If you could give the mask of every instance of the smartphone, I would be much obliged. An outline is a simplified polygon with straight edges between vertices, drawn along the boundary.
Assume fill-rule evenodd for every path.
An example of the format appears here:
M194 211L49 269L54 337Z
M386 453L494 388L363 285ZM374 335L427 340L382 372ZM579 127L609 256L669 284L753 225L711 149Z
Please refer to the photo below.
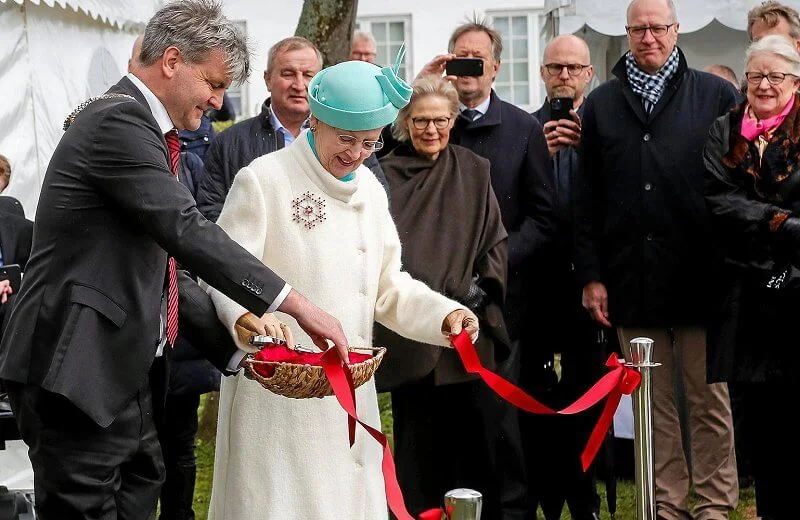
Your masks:
M459 76L474 76L478 77L483 75L483 60L479 58L454 58L446 63L446 75Z
M573 108L573 99L568 97L557 97L550 99L550 110L551 112L550 121L556 121L560 119L564 119L571 120L570 110Z
M0 265L0 281L9 279L11 288L15 294L18 292L21 284L22 272L20 266L18 264Z

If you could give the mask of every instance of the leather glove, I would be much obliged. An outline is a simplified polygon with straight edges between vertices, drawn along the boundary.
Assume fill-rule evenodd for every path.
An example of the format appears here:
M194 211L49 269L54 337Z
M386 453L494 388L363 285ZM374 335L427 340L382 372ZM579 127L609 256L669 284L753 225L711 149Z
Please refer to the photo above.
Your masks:
M464 303L469 309L476 312L484 307L487 294L477 283L478 281L478 277L476 274L471 280L469 289L466 297Z
M477 316L469 310L465 309L457 309L446 316L442 325L442 333L448 337L459 334L462 330L466 330L474 344L477 340L479 335L479 322Z
M249 346L249 341L252 336L261 335L266 335L286 340L288 346L293 347L294 345L293 337L290 329L287 325L276 318L274 314L265 314L260 318L249 312L239 317L235 325L235 328L239 341Z

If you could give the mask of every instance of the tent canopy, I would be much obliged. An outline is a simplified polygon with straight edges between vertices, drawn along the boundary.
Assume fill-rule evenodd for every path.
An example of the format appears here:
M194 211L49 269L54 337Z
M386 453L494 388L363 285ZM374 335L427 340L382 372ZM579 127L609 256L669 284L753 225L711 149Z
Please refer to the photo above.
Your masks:
M148 0L137 1L133 0L0 0L0 3L11 3L22 4L27 3L52 7L57 5L64 9L70 8L75 12L83 13L93 19L120 28L133 26L146 23L155 11L155 5L159 3Z
M574 33L586 25L598 33L610 36L621 36L625 34L626 10L630 0L572 0L570 7L562 7L559 22L559 34ZM749 10L760 5L762 0L674 0L681 33L690 33L701 30L714 20L731 29L745 31L747 23L746 15ZM783 3L800 10L800 0L783 0Z
M63 133L62 126L65 117L84 100L103 93L126 72L133 41L160 4L160 0L0 0L0 32L3 36L4 45L0 47L0 89L5 95L4 103L0 105L0 153L8 157L12 167L11 183L3 193L21 200L28 218L34 218L41 184L52 154Z

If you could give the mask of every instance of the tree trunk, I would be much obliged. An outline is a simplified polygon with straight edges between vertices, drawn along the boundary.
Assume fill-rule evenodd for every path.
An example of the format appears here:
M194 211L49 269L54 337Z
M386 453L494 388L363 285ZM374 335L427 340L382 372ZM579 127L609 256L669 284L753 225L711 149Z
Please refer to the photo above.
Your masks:
M315 44L323 55L323 68L349 59L352 35L354 31L358 0L304 0L304 4L295 34L306 38Z

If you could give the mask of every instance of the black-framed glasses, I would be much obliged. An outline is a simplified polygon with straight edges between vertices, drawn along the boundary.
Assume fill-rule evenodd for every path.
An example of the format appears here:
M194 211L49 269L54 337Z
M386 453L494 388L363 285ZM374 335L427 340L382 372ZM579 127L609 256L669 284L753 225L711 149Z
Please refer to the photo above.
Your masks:
M775 72L764 73L754 72L746 72L745 75L748 82L752 85L760 85L763 79L767 78L768 82L773 85L781 85L787 76L799 77L797 75L789 73Z
M567 64L553 63L549 63L544 65L550 76L555 76L560 75L563 69L566 68L570 76L578 76L582 71L591 65L575 64Z
M363 140L361 143L363 150L369 153L383 149L384 143L380 139L375 141L369 140ZM337 136L339 144L343 146L352 147L358 142L357 137L346 134L338 134Z
M647 26L626 26L626 31L631 37L638 38L643 38L648 29L654 37L659 38L665 36L671 27L675 25L675 23L665 25L663 24L659 24Z
M429 125L432 121L436 129L443 129L447 127L451 119L450 117L440 117L436 118L411 118L414 127L418 130L425 130Z

